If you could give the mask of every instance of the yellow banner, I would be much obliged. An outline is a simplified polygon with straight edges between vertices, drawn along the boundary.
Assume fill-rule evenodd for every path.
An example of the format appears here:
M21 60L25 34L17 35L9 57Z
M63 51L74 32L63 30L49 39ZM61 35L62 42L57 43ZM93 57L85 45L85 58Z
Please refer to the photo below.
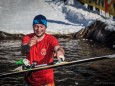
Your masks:
M105 0L77 0L81 2L81 3L85 3L89 5L89 6L93 6L97 8L105 11ZM111 3L111 1L112 1L112 4L110 6L108 10L108 13L111 15L115 16L115 0L111 0L108 0L108 4Z

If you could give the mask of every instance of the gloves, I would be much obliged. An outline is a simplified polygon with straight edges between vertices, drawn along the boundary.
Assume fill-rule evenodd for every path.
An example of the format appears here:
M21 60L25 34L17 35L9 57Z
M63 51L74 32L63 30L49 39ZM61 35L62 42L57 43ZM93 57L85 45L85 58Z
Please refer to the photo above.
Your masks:
M25 66L30 66L30 61L27 59L23 59L23 61Z
M65 57L61 55L58 57L59 60L64 61L65 59Z
M27 59L22 59L16 62L17 65L21 65L30 66L30 61Z
M63 62L65 59L65 57L61 55L59 56L58 57L58 61L54 62L54 64L57 64Z
M14 69L14 71L18 71L23 70L30 69L30 61L27 59L22 59L16 62L17 65L23 65L21 66L20 66Z

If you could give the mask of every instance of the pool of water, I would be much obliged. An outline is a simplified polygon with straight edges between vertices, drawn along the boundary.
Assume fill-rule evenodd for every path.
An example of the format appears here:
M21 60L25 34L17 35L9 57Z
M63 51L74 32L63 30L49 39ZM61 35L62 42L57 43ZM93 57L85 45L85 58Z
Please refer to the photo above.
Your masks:
M115 85L115 64L115 59L107 59L109 60L104 60L96 61L80 64L72 65L68 66L60 67L54 69L55 78L55 82L56 86L90 86L105 85ZM68 39L60 38L59 39L60 45L64 48L65 52L66 61L74 61L80 59L95 57L97 56L110 55L115 53L115 51L107 48L101 45L101 46L85 40ZM16 67L15 62L20 59L23 58L25 58L26 57L22 55L20 51L21 41L22 40L1 40L0 43L0 74L3 74L11 71ZM3 78L0 79L0 86L22 86L23 80L23 74L20 74L16 75Z

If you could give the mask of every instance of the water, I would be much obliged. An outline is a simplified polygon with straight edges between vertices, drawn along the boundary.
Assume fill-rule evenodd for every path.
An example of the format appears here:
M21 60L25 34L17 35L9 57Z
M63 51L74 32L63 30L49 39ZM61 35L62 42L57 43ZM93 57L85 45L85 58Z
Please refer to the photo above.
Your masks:
M68 66L62 68L62 67L55 68L55 80L56 86L89 86L106 85L114 85L115 83L115 63L115 59L112 59L108 60L104 60L93 62L86 63ZM60 44L64 47L65 51L66 62L67 61L72 61L80 59L93 57L98 56L113 54L115 53L115 51L107 48L106 47L97 45L92 42L89 43L88 41L81 40L67 39L59 38ZM0 43L0 74L4 73L9 72L15 68L16 67L15 62L20 59L23 58L25 58L26 57L22 55L20 51L21 40L1 40ZM23 80L23 74L19 74L13 76L7 77L0 79L0 86L22 86Z

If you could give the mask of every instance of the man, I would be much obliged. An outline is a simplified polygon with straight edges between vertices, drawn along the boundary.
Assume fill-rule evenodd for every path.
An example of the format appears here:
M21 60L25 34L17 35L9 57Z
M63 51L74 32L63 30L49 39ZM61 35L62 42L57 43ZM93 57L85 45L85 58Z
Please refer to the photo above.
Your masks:
M46 32L47 24L47 18L46 20L45 16L41 15L38 15L34 18L33 23L33 29L34 33L29 34L23 37L22 41L21 52L24 54L26 54L27 58L30 62L31 66L32 64L39 65L49 64L53 63L53 58L54 52L58 60L60 60L64 61L65 57L64 59L64 52L63 48L59 45L58 41L54 36L44 33ZM52 68L50 69L46 69L28 74L25 77L25 82L26 82L25 86L55 86L54 83L54 77L53 70Z

